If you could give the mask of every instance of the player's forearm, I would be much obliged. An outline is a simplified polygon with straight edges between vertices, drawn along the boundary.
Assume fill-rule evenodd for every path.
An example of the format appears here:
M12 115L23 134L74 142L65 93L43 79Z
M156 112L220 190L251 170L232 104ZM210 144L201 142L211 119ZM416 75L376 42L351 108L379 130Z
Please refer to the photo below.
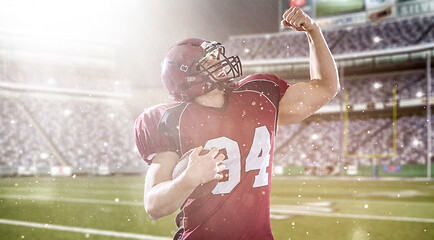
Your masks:
M193 191L195 187L188 183L181 174L179 177L172 180L160 183L145 192L145 209L151 218L156 219L169 215L173 213L179 209L187 198Z
M315 24L315 27L311 31L307 32L309 42L310 56L310 71L311 79L315 80L315 84L317 84L328 92L334 96L340 89L338 75L336 65L332 55L329 49L319 26Z

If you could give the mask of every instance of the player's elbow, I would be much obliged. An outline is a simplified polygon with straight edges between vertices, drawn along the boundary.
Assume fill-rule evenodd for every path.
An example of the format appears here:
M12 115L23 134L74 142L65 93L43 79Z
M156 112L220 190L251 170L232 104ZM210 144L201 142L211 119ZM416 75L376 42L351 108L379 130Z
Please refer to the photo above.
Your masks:
M150 210L145 208L145 210L150 218L154 220L156 220L162 217L163 216L157 215L157 214Z
M155 201L152 201L152 198L148 195L145 194L144 201L144 207L146 212L151 218L155 220L160 218L163 217L159 210L162 209L158 206L157 206Z
M151 219L155 220L165 216L159 211L157 210L159 209L153 206L151 205L153 204L147 204L145 201L144 207L146 212L151 218Z
M176 209L173 209L171 205L166 203L160 199L150 196L146 196L145 199L144 203L144 207L146 212L151 218L155 220L169 215L173 213Z
M327 98L327 102L328 101L332 99L340 92L341 88L339 82L339 80L336 80L334 83L324 87L324 91L323 91L325 96L323 97Z

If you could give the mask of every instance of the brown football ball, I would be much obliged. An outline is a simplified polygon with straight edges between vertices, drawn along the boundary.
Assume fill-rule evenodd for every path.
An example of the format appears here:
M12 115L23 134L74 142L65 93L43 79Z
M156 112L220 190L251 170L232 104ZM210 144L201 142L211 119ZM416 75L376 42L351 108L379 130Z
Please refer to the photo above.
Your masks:
M202 198L203 197L211 193L212 191L218 183L219 181L215 179L211 181L200 185L196 187L194 191L189 195L189 198L194 199ZM188 161L190 156L193 151L193 149L191 149L183 155L178 163L175 167L172 174L172 179L174 179L180 175L186 169L188 165ZM206 149L203 149L200 154L200 155L204 155L208 153L210 151Z

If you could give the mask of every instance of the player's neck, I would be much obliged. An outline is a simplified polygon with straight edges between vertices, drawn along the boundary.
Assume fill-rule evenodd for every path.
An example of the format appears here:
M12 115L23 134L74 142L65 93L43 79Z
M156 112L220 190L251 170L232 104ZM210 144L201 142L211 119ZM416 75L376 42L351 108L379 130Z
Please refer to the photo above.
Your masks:
M225 100L225 95L223 91L218 89L217 89L212 90L212 91L195 98L194 101L196 103L203 106L209 107L220 108L224 106Z

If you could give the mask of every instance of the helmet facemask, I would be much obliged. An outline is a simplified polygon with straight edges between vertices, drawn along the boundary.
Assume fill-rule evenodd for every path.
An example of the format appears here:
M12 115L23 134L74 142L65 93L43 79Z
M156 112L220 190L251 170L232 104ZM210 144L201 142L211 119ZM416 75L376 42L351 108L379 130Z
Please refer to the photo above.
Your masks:
M215 42L204 42L202 46L206 52L197 57L197 61L196 70L199 75L201 75L204 80L211 85L221 90L230 89L234 87L234 79L242 75L242 69L240 60L238 56L233 56L229 57L229 58L225 56L225 50L224 46L219 43ZM213 61L212 65L207 64L209 61Z

